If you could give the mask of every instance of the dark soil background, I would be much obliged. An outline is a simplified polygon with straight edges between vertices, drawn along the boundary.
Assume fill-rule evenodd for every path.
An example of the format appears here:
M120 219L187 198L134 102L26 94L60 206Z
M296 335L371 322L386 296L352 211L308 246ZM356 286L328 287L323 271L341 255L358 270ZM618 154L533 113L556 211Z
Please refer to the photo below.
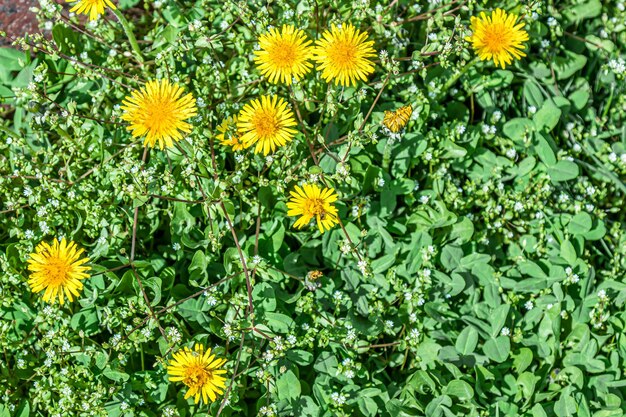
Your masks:
M16 37L21 36L27 33L35 33L41 31L38 26L35 14L28 10L32 7L36 7L40 4L35 0L0 0L0 30L6 32L8 38L0 37L0 46L9 46L11 43L10 39Z

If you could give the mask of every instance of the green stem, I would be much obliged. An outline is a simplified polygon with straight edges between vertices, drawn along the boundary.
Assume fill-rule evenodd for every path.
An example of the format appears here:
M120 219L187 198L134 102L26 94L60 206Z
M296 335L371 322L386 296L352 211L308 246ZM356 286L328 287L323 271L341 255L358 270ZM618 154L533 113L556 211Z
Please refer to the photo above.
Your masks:
M115 9L113 12L116 16L121 24L132 48L135 53L137 61L140 63L144 62L141 51L134 35L128 21L125 18L119 9Z
M13 138L18 138L19 136L18 134L7 128L1 125L0 126L0 131L4 132L10 136L15 137Z
M459 71L451 76L445 84L442 89L437 98L437 100L441 99L444 95L459 79L463 75L475 64L479 61L479 57L477 56L470 61Z

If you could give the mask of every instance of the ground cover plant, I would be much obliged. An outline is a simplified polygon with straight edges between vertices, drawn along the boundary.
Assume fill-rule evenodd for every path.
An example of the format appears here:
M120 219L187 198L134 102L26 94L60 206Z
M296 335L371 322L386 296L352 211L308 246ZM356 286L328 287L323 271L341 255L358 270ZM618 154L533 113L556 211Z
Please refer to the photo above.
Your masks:
M13 47L0 49L0 349L0 417L53 416L622 416L626 410L626 279L625 185L626 171L626 4L623 0L503 1L305 0L301 1L123 0L40 1L36 10L43 34L10 39Z

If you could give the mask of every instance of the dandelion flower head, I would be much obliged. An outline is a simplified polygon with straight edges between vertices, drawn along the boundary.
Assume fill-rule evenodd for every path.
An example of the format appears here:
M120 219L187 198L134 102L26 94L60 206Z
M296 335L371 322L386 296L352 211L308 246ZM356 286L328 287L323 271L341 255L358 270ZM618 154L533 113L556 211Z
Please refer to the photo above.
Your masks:
M479 17L471 16L471 25L472 35L466 38L471 44L481 60L493 60L494 64L503 68L512 63L513 59L520 59L527 55L522 51L526 47L522 44L529 39L528 33L523 28L525 23L517 23L518 16L514 14L509 14L501 9L496 9L488 16L482 11Z
M189 388L183 398L193 397L196 404L202 399L205 404L211 401L215 401L218 395L223 393L226 379L222 376L227 371L219 368L227 361L224 359L217 359L209 347L205 352L204 345L196 343L193 351L188 346L173 354L173 358L167 368L170 382L181 382Z
M99 16L105 12L105 7L109 6L108 7L114 10L116 9L115 5L109 0L67 0L65 2L76 3L70 10L70 12L80 14L89 15L89 20L96 20Z
M338 199L337 195L333 188L326 188L322 189L314 184L306 184L302 187L296 186L294 191L290 191L291 197L287 204L289 216L301 216L294 224L295 228L302 228L310 223L314 218L321 233L331 229L338 221L337 210L333 203Z
M237 126L245 148L255 145L255 153L263 152L264 155L274 152L277 147L283 146L292 140L297 131L291 127L297 125L292 110L288 108L287 103L284 99L273 96L263 96L258 99L254 99L243 107L238 116Z
M357 84L358 80L366 81L368 76L374 71L374 64L369 58L376 56L372 41L367 41L367 33L358 31L351 23L339 27L334 24L330 30L326 30L316 43L313 60L317 62L317 69L322 72L322 78L328 82L334 81L336 85L349 86Z
M37 293L44 291L43 300L52 304L58 298L61 305L63 305L66 297L71 303L74 297L78 297L83 287L81 280L90 277L86 272L91 268L84 265L90 258L80 256L85 251L78 248L76 244L63 238L60 242L55 238L51 245L43 241L36 247L35 252L30 254L28 262L28 269L30 273L28 283L32 292Z
M237 131L237 124L238 120L237 116L233 116L223 120L221 124L217 128L218 132L217 138L222 145L226 146L231 147L233 151L238 151L244 149L244 146L241 140L240 134Z
M290 85L293 79L299 80L311 70L312 65L309 61L312 55L311 41L307 39L305 33L291 25L284 25L280 31L276 28L272 28L269 32L260 35L259 40L260 50L254 52L255 56L255 62L260 72L272 83L277 83L281 82Z
M133 137L145 136L144 146L155 147L158 142L160 149L174 146L174 142L183 139L183 133L189 133L193 128L186 120L198 114L195 101L191 93L183 95L184 91L182 87L171 83L165 79L150 81L141 89L133 91L123 102L122 110L126 112L120 117L131 124L127 128L131 133Z

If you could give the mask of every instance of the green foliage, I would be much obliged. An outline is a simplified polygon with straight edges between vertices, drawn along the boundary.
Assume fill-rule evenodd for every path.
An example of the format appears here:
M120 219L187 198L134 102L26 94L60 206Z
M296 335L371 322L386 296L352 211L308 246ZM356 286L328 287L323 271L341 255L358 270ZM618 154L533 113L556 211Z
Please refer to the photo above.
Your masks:
M111 14L92 23L68 14L66 6L43 0L38 15L47 36L29 35L0 50L0 266L0 396L0 417L53 416L465 416L622 416L626 411L626 306L626 171L625 4L623 0L390 2L329 0L290 2L141 1L124 0L117 3L122 19ZM327 85L315 70L290 87L270 84L260 76L252 58L258 36L272 26L294 24L314 40L332 23L350 22L365 31L379 53L374 74L355 88ZM140 139L133 139L120 118L122 100L145 81L164 77L184 86L196 98L199 111L191 133L173 149L145 151ZM217 125L263 93L283 96L298 115L298 136L268 158L248 150L233 152L217 142ZM37 243L66 236L86 249L92 270L79 299L68 306L47 305L28 288L27 260ZM477 58L468 41L470 17L497 7L522 15L529 34L525 57L503 70ZM208 406L184 399L185 385L168 381L166 367L176 349L201 342L228 361L225 393ZM286 205L290 189L304 182L327 184L339 193L338 209L342 224L321 235L315 226L295 229ZM410 104L414 111L405 129L395 135L382 127L384 112Z

